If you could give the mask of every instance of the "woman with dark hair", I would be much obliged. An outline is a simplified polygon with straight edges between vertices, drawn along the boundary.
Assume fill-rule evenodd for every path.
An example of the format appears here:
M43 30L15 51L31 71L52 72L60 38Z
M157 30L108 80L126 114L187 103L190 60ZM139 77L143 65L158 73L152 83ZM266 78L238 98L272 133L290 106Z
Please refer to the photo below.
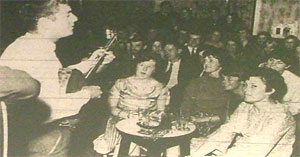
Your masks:
M228 97L222 85L222 79L220 75L220 71L224 65L227 60L227 58L224 53L220 52L216 49L212 49L204 52L203 56L204 60L204 69L200 77L192 80L189 84L185 90L181 107L181 116L187 118L191 118L192 122L196 124L198 127L199 136L205 136L210 133L224 123L226 119L226 108Z
M270 157L272 156L277 157L282 156L286 157L291 155L292 151L292 147L295 140L295 122L291 114L287 110L281 102L283 97L287 91L287 87L282 76L277 72L271 69L263 68L259 68L252 72L246 83L244 103L242 102L226 124L222 125L220 129L210 136L204 142L196 151L192 153L192 156L211 156L234 157L245 156Z
M118 143L121 137L116 130L115 125L119 120L130 118L133 116L138 115L138 109L153 111L159 111L164 112L165 107L168 103L168 92L164 89L162 84L157 81L153 78L153 74L158 70L159 66L159 62L156 56L150 53L146 53L138 56L135 60L136 65L136 69L135 74L129 77L122 79L117 80L115 84L112 88L108 99L111 111L111 116L108 122L107 127L105 133L97 138L94 142L94 147L96 151L102 154L106 154L113 150Z

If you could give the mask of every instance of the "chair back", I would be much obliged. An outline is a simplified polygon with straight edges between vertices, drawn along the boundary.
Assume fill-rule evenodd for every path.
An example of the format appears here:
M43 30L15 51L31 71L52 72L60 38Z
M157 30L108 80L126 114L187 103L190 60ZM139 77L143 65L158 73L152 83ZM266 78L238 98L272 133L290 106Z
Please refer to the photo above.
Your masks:
M0 157L2 154L2 157L7 157L8 151L8 126L7 111L6 104L2 101L0 101L0 155L1 153Z

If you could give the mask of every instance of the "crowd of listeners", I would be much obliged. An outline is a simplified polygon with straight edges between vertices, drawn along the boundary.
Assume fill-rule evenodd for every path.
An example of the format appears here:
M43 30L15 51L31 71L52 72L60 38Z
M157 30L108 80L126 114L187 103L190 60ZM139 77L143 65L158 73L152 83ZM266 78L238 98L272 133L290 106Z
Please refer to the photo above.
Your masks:
M97 75L92 81L93 86L86 86L77 92L63 94L58 91L59 83L56 73L62 67L54 53L56 40L49 42L40 37L54 32L47 32L48 26L39 24L24 36L18 39L10 46L6 50L1 57L3 65L26 71L41 83L40 99L54 108L49 119L45 123L57 124L65 123L65 117L72 116L79 111L81 107L91 99L99 98L102 93L108 97L105 103L110 107L110 113L105 132L94 140L94 149L99 153L106 154L112 151L119 142L121 137L116 130L115 125L120 120L132 117L141 109L168 113L194 123L198 129L191 143L191 156L211 155L244 156L251 154L251 156L288 156L292 154L294 144L294 155L299 148L300 78L300 43L296 36L290 35L281 40L272 38L269 32L260 32L254 37L250 31L235 14L229 14L222 18L217 7L212 7L210 16L205 19L199 19L193 16L190 9L184 8L176 14L169 1L163 1L160 6L160 11L155 13L141 24L134 24L123 27L114 28L117 35L117 41L110 47L108 55L102 55L106 60ZM30 146L30 154L50 154L59 150L58 146L53 147L54 151L50 152L45 150L52 148L48 141L42 138L62 138L66 132L58 133L51 130L52 135L36 139ZM91 65L93 56L79 64L69 67L80 69L83 73L87 73L86 67ZM71 11L70 7L65 4L58 4L62 10ZM24 62L25 51L37 56L29 55L28 60ZM58 110L67 110L73 108L68 115ZM73 34L71 33L60 36L52 36L58 39ZM60 100L61 106L53 97L64 97ZM73 23L78 20L75 15L71 14ZM62 141L63 149L67 148L67 141ZM202 137L208 137L202 146ZM38 55L38 62L28 62L36 59ZM40 19L47 17L49 15L42 15ZM77 101L78 96L85 96ZM29 40L36 37L40 40ZM18 61L18 55L23 59ZM42 142L45 148L40 148ZM45 47L36 46L37 43ZM101 90L94 84L101 86ZM257 144L262 141L267 143ZM67 154L63 151L62 156ZM52 13L57 16L62 15Z
M244 105L245 97L245 88L249 88L245 81L254 73L257 77L256 71L265 72L256 68L260 67L273 69L283 76L284 81L287 86L287 91L284 87L279 87L275 93L281 93L278 99L275 95L270 96L270 103L281 103L285 105L296 119L299 114L300 88L299 90L300 77L300 64L299 39L295 36L291 35L287 36L283 39L276 39L272 38L269 32L260 32L254 37L249 30L238 17L233 14L229 14L224 17L219 17L219 10L216 8L211 8L211 16L207 19L197 19L193 17L189 9L184 8L178 13L174 12L170 3L164 1L161 5L161 10L153 15L152 19L147 19L149 26L145 30L143 26L127 26L132 31L126 31L126 29L116 30L123 35L119 39L121 45L116 45L114 50L116 58L111 64L112 69L108 68L110 75L109 80L118 80L112 89L114 89L122 77L127 78L136 69L133 63L138 56L143 56L152 55L158 58L153 78L161 82L166 89L170 92L170 100L166 107L165 111L190 120L197 126L198 132L198 137L206 136L212 133L229 120L230 122L235 118L230 118L237 108ZM253 155L263 155L256 152L267 154L270 150L270 146L264 150L252 150ZM293 127L293 118L288 118L289 127ZM239 150L227 156L237 154L242 155ZM102 76L107 77L107 74L101 73ZM280 126L277 133L281 132ZM108 85L107 80L103 84ZM256 134L264 134L262 131ZM289 149L283 148L290 153ZM266 122L265 126L271 123ZM246 112L243 108L241 112ZM221 134L218 138L225 135ZM248 121L248 123L257 124ZM252 136L253 139L258 137ZM264 73L272 73L267 71ZM195 145L199 145L198 141ZM300 147L295 145L295 148ZM285 121L288 119L281 119Z

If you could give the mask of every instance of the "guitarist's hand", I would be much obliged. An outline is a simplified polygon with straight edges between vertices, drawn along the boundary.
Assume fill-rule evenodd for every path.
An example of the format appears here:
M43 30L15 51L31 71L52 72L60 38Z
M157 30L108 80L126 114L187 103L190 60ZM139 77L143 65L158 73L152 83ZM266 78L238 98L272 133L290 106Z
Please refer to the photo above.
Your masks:
M97 60L102 57L104 56L105 57L103 63L101 64L107 64L113 61L115 57L112 51L107 51L107 49L102 48L98 48L100 49L95 50L88 60L93 61Z
M106 51L107 50L101 47L99 49L95 50L92 54L88 59L88 60L93 61L91 60L96 60L103 56Z
M84 90L85 90L89 91L90 95L90 98L93 98L91 99L96 98L100 98L102 93L101 88L98 86L85 86L81 89Z
M107 54L104 56L104 60L102 64L105 65L103 64L108 64L112 62L115 58L115 56L112 51L107 51L103 54Z

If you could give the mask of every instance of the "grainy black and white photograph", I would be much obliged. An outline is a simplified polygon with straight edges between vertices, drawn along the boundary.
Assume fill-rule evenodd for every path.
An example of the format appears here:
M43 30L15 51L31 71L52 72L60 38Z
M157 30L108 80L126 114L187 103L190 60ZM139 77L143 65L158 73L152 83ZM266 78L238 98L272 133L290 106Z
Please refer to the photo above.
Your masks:
M0 6L0 157L207 157L300 157L300 0L1 0Z

